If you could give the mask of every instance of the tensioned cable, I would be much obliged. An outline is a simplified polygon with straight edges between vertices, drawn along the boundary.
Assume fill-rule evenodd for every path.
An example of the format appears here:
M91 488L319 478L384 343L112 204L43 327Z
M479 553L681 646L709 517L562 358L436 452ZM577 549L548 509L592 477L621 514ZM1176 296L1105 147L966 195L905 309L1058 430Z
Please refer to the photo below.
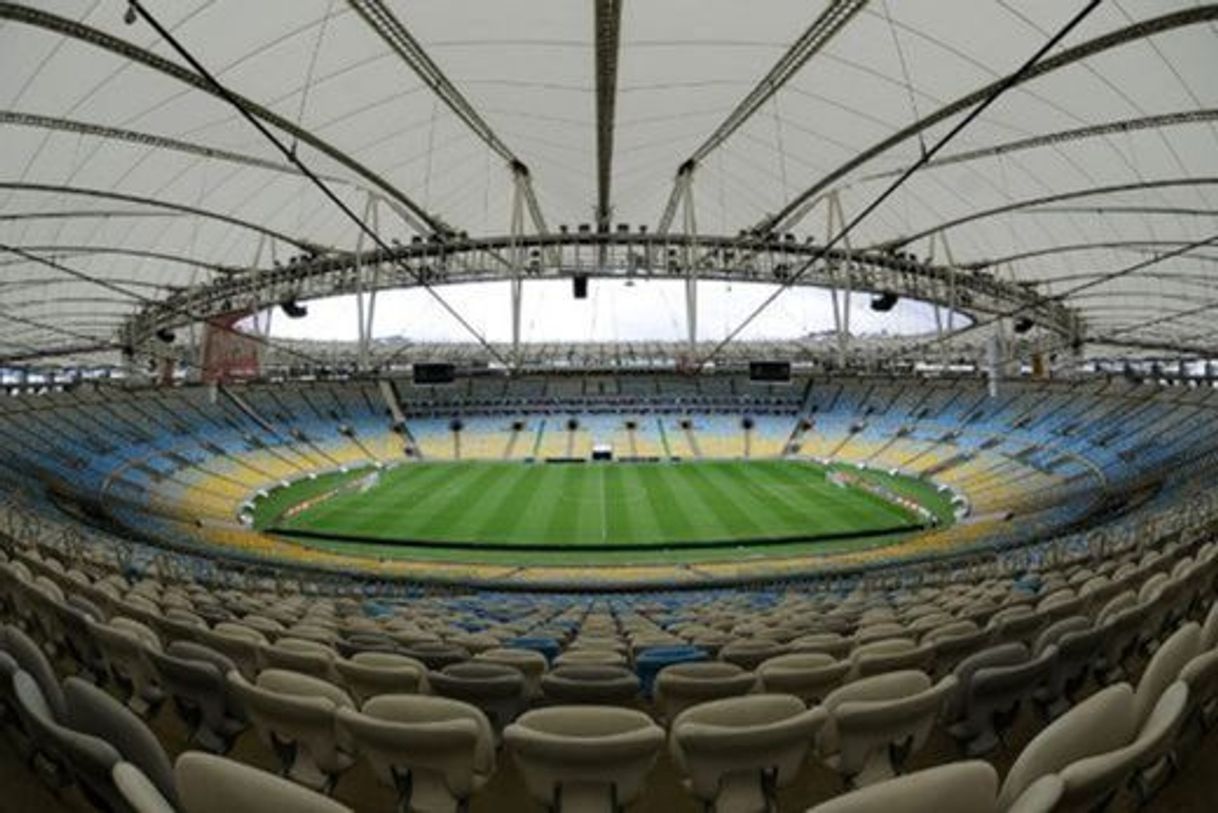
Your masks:
M296 123L298 127L303 127L303 120L314 78L315 68L328 25L333 13L334 0L330 0L320 25L312 50L306 73L304 86L301 93L301 97L297 112ZM291 148L294 152L297 147L298 138L293 137Z
M52 269L84 282L98 286L127 298L149 305L168 307L177 314L193 321L206 321L215 328L231 334L251 339L272 349L281 350L320 366L327 364L324 360L306 353L275 343L268 339L254 334L248 334L225 325L207 320L187 309L173 306L103 278L96 277L56 261L34 254L19 247L0 243L0 252L10 253L29 261Z
M891 15L888 0L881 0L885 19L889 28L903 78L903 82L914 121L920 120L920 116L909 70L896 28ZM923 132L919 132L918 137L921 153L926 153L926 145Z
M129 0L129 4L164 40L183 59L254 127L282 153L286 159L294 165L370 239L384 252L392 256L392 248L278 137L236 100L226 86L222 84L146 9L140 0ZM507 359L498 352L474 326L425 280L422 274L404 263L395 262L396 266L407 273L495 359L506 366L510 366Z
M1084 282L1053 295L1049 299L1063 302L1072 295L1132 274L1170 259L1188 254L1196 249L1211 245L1218 244L1218 232L1210 236L1180 246L1170 251L1159 254L1117 270L1098 275ZM909 349L916 349L951 341L964 333L980 329L1003 319L1017 316L1027 309L1028 305L1020 305L985 319L978 320L954 334L937 337L920 343Z
M801 279L815 264L827 256L828 252L845 238L916 172L931 160L944 147L975 120L1005 92L1022 81L1038 62L1099 6L1102 0L1090 0L1086 6L1072 18L1016 71L1002 80L994 90L943 136L912 165L856 215L810 258L784 281L734 329L711 349L696 365L699 370L712 360L778 298Z

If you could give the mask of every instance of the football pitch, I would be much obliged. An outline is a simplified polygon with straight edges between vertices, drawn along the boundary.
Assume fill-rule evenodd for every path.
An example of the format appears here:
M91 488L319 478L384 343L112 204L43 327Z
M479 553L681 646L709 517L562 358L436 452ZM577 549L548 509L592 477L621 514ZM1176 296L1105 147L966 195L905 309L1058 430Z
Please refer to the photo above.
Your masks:
M828 542L835 551L893 538L925 527L927 518L887 498L895 494L923 505L943 521L951 521L950 502L929 483L881 472L834 466L885 491L886 497L856 485L840 485L827 477L831 468L812 462L789 460L711 460L672 462L539 463L507 461L412 462L373 473L371 469L326 475L280 489L256 503L255 526L315 546L371 555L486 560L535 562L539 560L578 562L581 554L591 561L664 560L678 562L731 555L747 546L774 549Z

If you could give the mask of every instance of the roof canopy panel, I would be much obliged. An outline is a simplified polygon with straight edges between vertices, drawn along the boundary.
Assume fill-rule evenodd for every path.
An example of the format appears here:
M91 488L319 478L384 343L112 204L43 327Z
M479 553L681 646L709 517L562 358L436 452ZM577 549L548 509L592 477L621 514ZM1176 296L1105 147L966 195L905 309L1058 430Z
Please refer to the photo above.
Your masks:
M141 0L140 5L385 240L409 240L433 224L477 236L506 234L512 226L513 158L527 166L538 212L550 228L596 222L600 139L611 132L609 190L612 222L657 229L686 159L698 158L689 189L699 231L732 235L760 224L824 241L830 198L848 219L869 205L1053 36L1087 4L1081 0L891 2L774 0L759 7L728 0L621 2L615 75L597 73L597 2L441 0ZM146 302L240 269L280 262L302 251L351 252L362 246L360 229L143 18L128 25L125 4L82 0L0 3L0 334L0 359L93 342L111 346L122 321ZM1029 284L1079 310L1090 338L1106 345L1213 355L1214 336L1205 332L1218 251L1218 6L1181 0L1107 0L1063 38L1025 80L1007 90L849 234L854 247L891 247ZM613 118L598 106L598 84L615 81ZM107 286L120 279L130 296Z

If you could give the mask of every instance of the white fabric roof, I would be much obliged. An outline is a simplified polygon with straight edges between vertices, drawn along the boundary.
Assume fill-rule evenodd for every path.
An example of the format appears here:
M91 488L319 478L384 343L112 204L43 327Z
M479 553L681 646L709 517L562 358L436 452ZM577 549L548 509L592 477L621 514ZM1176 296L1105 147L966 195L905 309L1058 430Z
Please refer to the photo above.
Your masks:
M136 132L284 166L283 158L231 105L188 84L81 39L19 19L22 4L0 3L0 244L28 253L0 252L0 358L109 340L121 319L148 297L211 279L215 266L244 267L295 251L282 237L353 250L358 232L309 182L292 171L133 139ZM1133 121L1137 124L922 169L850 236L855 247L884 243L980 212L1047 197L1066 197L964 222L944 232L956 264L1002 261L990 270L1058 292L1218 233L1218 28L1204 19L1111 47L1013 88L943 150L940 158L1074 130ZM759 222L850 158L911 123L1015 70L1084 5L1080 0L877 0L869 3L698 169L694 186L700 230L730 234ZM231 90L270 109L369 168L424 209L472 235L507 233L513 187L510 170L343 0L144 0L149 11ZM597 198L594 3L563 0L384 0L386 4L499 138L529 167L542 210L550 224L592 222ZM656 226L678 168L829 3L783 0L749 4L733 0L625 1L622 8L612 191L613 222ZM1067 297L1086 315L1089 334L1154 347L1212 348L1218 245L1202 246ZM870 160L834 184L847 217L860 210L964 114L957 114ZM127 26L121 0L35 0L25 6L84 24L183 66L183 60L143 21ZM1176 0L1107 0L1055 49L1056 53L1151 18L1212 5ZM369 181L302 142L297 154L363 213ZM825 209L818 208L791 230L825 239ZM378 228L385 237L409 238L409 227L382 208ZM930 249L925 237L907 246L922 256ZM37 262L30 255L55 259L60 269ZM131 131L123 138L96 128Z

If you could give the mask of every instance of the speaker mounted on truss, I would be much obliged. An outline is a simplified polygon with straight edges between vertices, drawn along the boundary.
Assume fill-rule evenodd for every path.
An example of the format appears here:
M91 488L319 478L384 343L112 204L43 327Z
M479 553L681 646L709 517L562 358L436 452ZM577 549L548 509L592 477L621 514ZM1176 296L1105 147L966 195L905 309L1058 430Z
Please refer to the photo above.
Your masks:
M890 312L900 299L896 293L889 291L882 291L872 296L870 304L871 310L878 312Z
M285 315L290 318L295 319L304 318L308 313L308 308L297 301L296 297L292 296L284 299L280 302L280 306Z

